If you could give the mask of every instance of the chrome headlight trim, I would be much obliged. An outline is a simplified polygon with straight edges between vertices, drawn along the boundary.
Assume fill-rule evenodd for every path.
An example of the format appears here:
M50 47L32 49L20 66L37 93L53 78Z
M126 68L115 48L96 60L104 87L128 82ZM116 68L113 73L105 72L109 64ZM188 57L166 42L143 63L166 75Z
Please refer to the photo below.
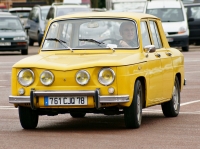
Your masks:
M115 72L110 68L103 68L99 71L98 78L99 83L101 83L103 85L107 86L113 83L115 79ZM111 72L113 78L111 79L113 80L108 81L103 78L103 76L102 78L103 73L107 70Z
M53 73L51 71L45 70L40 74L40 81L43 85L48 86L51 85L54 82L54 76ZM47 82L44 82L46 79L51 79L48 81ZM44 76L45 78L43 78ZM42 79L45 79L45 80ZM51 76L49 77L49 76ZM52 77L50 78L50 77Z
M88 83L90 79L90 74L85 70L81 70L77 72L75 78L76 76L76 82L80 85L84 85L88 84ZM80 75L86 75L86 77L87 77L85 81L82 82L81 83L79 79ZM82 78L82 77L81 76L81 78Z
M21 84L21 85L26 87L31 85L34 81L35 79L34 72L30 69L22 69L18 72L17 77L19 84ZM27 81L23 79L25 78L22 77L22 75L26 72L30 72L32 79L33 80L25 82Z

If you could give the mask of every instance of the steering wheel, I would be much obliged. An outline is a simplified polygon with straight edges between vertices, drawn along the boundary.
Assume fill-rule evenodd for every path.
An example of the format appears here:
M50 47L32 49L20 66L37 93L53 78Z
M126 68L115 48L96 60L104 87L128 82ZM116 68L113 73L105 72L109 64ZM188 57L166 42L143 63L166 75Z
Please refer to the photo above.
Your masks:
M101 42L110 41L111 41L112 44L118 44L120 42L116 39L112 38L108 38L101 40Z

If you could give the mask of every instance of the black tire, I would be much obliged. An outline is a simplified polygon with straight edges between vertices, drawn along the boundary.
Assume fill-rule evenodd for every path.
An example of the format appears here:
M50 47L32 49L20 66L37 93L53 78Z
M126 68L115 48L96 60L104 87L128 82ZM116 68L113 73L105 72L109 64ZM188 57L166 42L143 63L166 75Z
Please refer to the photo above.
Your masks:
M74 118L81 118L85 117L86 113L82 112L70 112L70 115Z
M39 117L36 110L32 110L32 109L28 107L24 107L20 106L18 108L19 113L19 117L21 125L24 129L35 129L37 126Z
M28 55L28 49L24 49L26 50L21 50L21 54L24 55Z
M166 117L174 117L178 116L180 109L180 90L179 81L177 77L175 77L175 80L173 90L172 96L171 100L162 104L161 105L163 113L165 116Z
M136 80L134 88L134 93L132 102L130 106L126 108L124 108L124 117L126 128L128 128L132 129L139 128L141 124L142 118L142 104L144 97L144 89L140 80Z
M29 46L33 46L34 44L34 40L29 37Z
M184 46L186 47L182 47L182 51L187 52L189 51L189 46Z

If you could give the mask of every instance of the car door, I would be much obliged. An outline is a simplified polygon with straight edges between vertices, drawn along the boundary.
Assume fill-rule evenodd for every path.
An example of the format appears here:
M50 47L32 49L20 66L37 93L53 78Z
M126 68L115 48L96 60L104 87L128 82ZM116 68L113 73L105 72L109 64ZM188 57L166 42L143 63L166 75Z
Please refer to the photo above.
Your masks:
M173 78L173 68L171 56L172 54L169 50L164 47L163 48L162 40L160 34L157 20L149 20L150 30L152 37L152 41L155 46L156 50L156 52L160 58L161 62L162 75L163 79L162 77L163 94L163 98L159 101L157 102L162 102L162 100L165 100L171 98L172 89L174 81Z
M162 76L163 72L162 71L161 60L159 56L158 56L156 52L152 52L154 53L149 53L146 55L147 65L147 74L148 82L147 80L146 99L146 106L154 105L155 104L161 99L162 99L163 94L163 90L162 81L163 81ZM150 38L150 36L147 24L147 20L143 20L140 24L142 37L142 41L143 49L145 46L152 45Z

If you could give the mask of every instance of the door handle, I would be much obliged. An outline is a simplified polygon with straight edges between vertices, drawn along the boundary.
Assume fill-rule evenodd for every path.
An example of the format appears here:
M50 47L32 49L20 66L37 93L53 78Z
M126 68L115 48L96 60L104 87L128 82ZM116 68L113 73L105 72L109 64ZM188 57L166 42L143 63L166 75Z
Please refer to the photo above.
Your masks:
M162 56L158 53L155 53L155 56L160 57Z
M172 54L170 52L166 52L166 55L171 56Z

